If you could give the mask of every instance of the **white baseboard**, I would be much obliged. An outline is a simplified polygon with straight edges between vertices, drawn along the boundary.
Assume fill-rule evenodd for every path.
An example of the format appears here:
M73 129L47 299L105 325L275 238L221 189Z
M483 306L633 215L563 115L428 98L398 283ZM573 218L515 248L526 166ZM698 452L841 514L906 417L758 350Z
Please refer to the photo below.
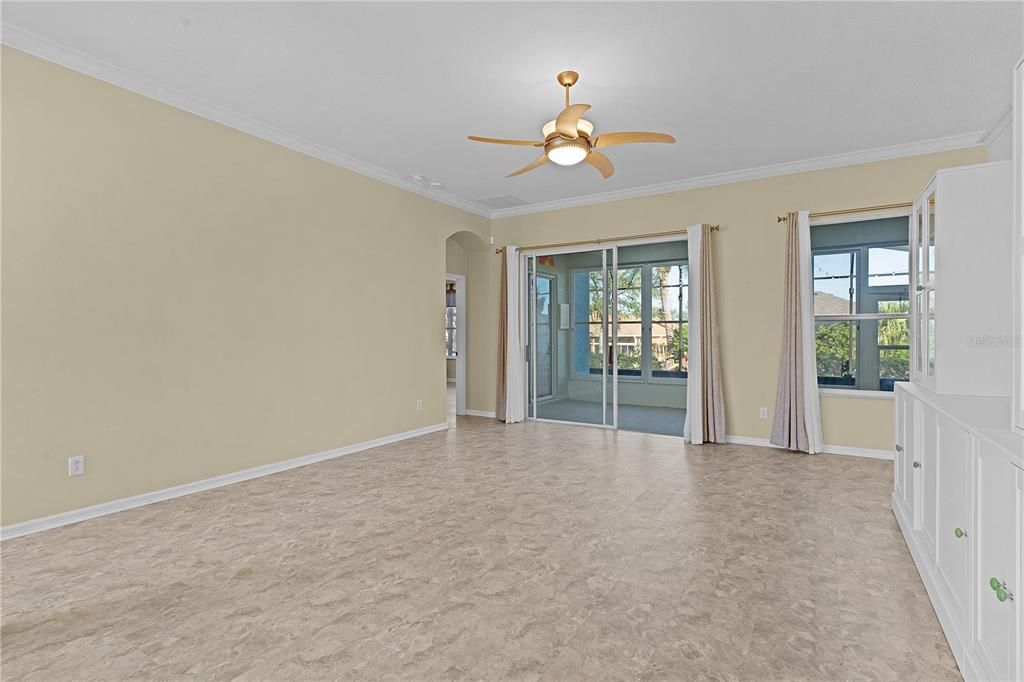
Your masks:
M863 457L887 460L894 460L894 455L891 451L826 444L823 447L823 454L828 454ZM726 435L726 443L758 446L779 449L786 449L770 443L768 439L734 435Z
M493 411L488 411L466 409L464 414L468 416L473 416L489 418L496 418L496 413Z
M772 445L767 439L735 435L726 435L725 439L725 443L756 446L774 448L780 449L779 446Z
M0 527L0 541L11 539L166 500L217 488L319 462L448 429L446 422L326 451L256 467L138 495L119 499L53 515Z
M826 454L843 455L879 459L891 461L894 460L894 453L890 451L846 446L825 444L823 447Z

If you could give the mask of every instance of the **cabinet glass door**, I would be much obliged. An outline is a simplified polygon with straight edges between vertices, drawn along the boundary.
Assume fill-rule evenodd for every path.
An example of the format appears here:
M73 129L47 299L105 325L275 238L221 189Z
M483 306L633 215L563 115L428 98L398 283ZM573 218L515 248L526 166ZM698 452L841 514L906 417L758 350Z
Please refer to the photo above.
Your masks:
M934 378L936 367L936 330L935 307L935 292L932 288L927 291L927 308L925 317L926 327L926 343L927 351L926 364L928 377Z
M924 212L922 207L919 205L915 207L913 220L914 238L914 242L916 250L915 258L916 262L915 271L916 275L915 280L915 290L921 291L925 282L926 254L926 238L924 224Z
M911 222L911 248L913 279L913 298L911 327L912 331L913 363L913 371L915 375L920 376L924 374L924 367L926 350L923 342L924 336L924 327L923 322L926 299L924 293L925 244L924 221L922 206L918 203L914 206Z
M936 196L933 190L929 195L927 202L927 231L928 235L927 244L927 256L926 283L933 282L935 273L936 243Z

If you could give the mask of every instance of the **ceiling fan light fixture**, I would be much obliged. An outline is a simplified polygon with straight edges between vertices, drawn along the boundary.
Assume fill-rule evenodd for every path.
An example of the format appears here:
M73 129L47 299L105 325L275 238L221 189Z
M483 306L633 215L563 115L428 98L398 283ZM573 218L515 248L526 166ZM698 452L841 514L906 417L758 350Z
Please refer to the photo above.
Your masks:
M594 137L594 125L581 117L592 108L590 104L570 103L570 89L578 82L579 74L573 71L562 71L556 78L558 84L564 88L564 106L555 119L542 125L543 141L528 140L492 138L473 135L467 136L470 140L484 143L538 147L543 147L544 153L525 166L510 173L506 177L515 177L539 168L550 162L562 166L572 166L584 162L594 168L606 179L615 173L614 163L600 150L612 146L639 143L675 143L675 138L669 134L650 132L604 132L598 137Z
M584 119L580 119L577 124L577 129L581 136L589 137L593 134L594 127L592 123ZM556 120L551 120L542 127L542 134L545 139L556 133Z
M577 164L583 161L588 155L590 150L588 144L581 140L566 140L564 141L557 141L549 144L546 149L546 154L549 160L556 164L563 166L569 166Z

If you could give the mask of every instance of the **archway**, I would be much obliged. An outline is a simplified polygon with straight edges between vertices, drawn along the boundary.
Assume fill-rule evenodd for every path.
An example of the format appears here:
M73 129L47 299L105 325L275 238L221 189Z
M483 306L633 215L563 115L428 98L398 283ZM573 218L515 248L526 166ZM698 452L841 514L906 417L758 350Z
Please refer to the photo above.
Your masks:
M469 291L476 283L471 274L471 258L487 249L487 243L476 234L468 231L457 231L447 237L445 244L445 264L444 281L446 293L445 336L446 390L448 394L448 420L450 426L454 426L457 415L468 415L467 402L469 357L472 352L472 336L469 332L469 322L473 313L469 304ZM449 287L454 288L454 301L450 300L448 292Z

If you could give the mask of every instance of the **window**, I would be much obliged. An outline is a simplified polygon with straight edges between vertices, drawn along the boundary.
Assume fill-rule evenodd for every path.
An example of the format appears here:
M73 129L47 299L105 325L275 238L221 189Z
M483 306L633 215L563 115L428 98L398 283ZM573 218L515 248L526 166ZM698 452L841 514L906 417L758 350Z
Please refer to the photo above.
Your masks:
M602 374L602 332L604 300L604 284L600 270L577 271L573 272L573 365L574 373L585 375L595 373Z
M909 275L908 223L905 217L834 225L812 226L811 233L817 370L819 386L855 389L893 391L895 381L908 381L910 336L908 295Z
M683 262L623 265L618 268L618 322L615 348L618 355L619 376L632 381L681 381L687 377L687 264ZM574 375L599 375L603 374L602 331L604 324L604 279L599 268L595 270L576 270L572 274L573 327L572 366ZM612 272L609 268L607 281L611 281Z
M642 376L644 360L643 347L643 268L638 267L620 267L618 273L618 321L616 346L620 376Z
M651 286L650 290L651 310L651 376L685 378L688 365L687 283L688 269L686 264L651 266Z
M449 281L446 285L445 333L445 345L446 357L451 358L457 358L457 322L455 294L455 284Z

